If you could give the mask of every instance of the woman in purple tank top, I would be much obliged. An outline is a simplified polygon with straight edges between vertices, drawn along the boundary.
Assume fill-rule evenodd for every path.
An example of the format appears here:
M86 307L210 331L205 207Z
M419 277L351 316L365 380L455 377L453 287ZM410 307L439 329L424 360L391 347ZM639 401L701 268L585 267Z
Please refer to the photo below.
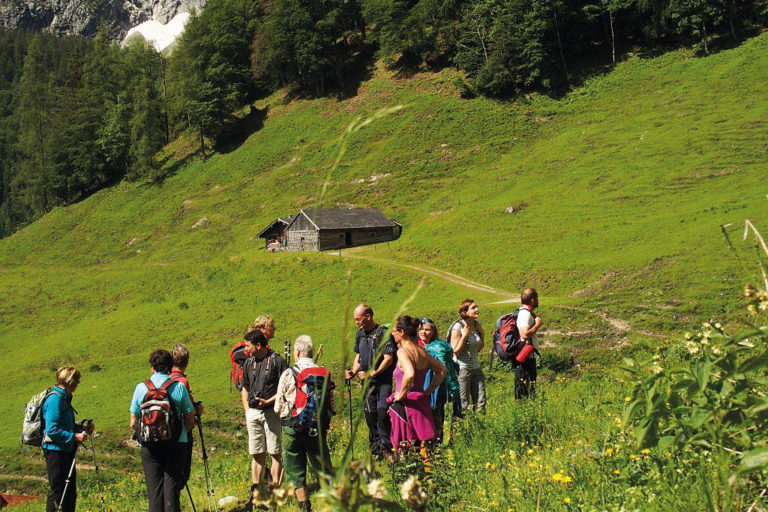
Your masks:
M435 432L429 396L442 382L447 372L445 366L426 352L417 342L418 320L406 315L398 318L392 332L398 346L397 357L398 362L394 372L395 390L388 400L390 404L389 412L392 424L391 441L395 451L403 451L418 443L429 441L435 438ZM432 370L433 377L428 388L424 391L424 381L428 370Z

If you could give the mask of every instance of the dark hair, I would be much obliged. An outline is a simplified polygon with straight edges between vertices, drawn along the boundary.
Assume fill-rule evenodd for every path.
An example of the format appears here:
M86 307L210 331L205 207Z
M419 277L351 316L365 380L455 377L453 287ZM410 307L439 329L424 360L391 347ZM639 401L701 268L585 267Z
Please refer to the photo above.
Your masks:
M521 303L525 305L532 305L533 299L538 298L538 294L535 288L526 288L521 294Z
M173 359L171 355L167 350L159 349L151 353L149 360L151 367L157 372L169 374L171 372L173 365Z
M414 340L417 338L418 330L420 324L418 320L410 316L406 315L402 315L396 319L395 330L402 330L407 338Z
M244 340L254 345L261 344L259 345L265 346L267 345L267 341L263 333L259 329L255 329L244 334Z
M461 303L458 310L459 314L462 319L466 319L467 313L471 305L475 303L476 302L472 299L467 298Z

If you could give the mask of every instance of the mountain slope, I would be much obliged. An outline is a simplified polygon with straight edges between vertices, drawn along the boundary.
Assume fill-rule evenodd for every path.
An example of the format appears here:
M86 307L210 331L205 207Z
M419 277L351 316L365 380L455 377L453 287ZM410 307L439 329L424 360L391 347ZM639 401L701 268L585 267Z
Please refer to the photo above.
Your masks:
M278 318L278 339L308 332L327 347L328 360L341 367L343 327L350 333L348 305L363 300L373 304L381 321L391 318L424 276L412 270L319 254L267 254L255 235L273 219L315 204L327 184L323 205L376 206L406 226L399 242L375 248L377 258L425 264L509 291L537 285L554 343L580 351L628 341L651 341L712 316L733 312L746 276L725 245L718 225L751 219L761 226L768 222L765 199L768 129L768 87L761 74L768 64L768 34L735 49L697 60L684 50L653 59L634 58L560 101L536 96L512 104L459 97L453 71L418 75L406 80L379 69L353 99L286 100L279 94L257 103L265 123L236 148L203 161L185 155L183 139L168 149L168 164L179 169L161 184L121 184L70 207L57 209L39 221L0 242L0 346L14 365L0 414L14 414L60 363L73 363L85 370L88 384L77 394L102 411L102 426L112 430L125 422L125 405L107 397L128 397L133 384L145 373L148 351L184 340L193 352L197 382L204 382L199 396L215 409L226 405L227 346L259 312L269 312ZM445 328L461 299L477 293L430 275L407 311L431 315ZM506 305L488 305L499 296L480 293L484 321L489 325ZM7 421L0 430L0 447L15 444L16 424ZM391 109L352 134L346 128L386 108ZM619 318L628 329L618 329L610 319Z

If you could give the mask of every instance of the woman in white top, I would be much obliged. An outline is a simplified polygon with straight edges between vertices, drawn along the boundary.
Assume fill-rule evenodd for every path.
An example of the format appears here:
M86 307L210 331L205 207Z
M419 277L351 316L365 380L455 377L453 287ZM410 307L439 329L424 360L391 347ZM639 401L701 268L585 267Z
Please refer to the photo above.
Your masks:
M485 377L479 359L479 354L484 346L484 329L478 320L479 312L478 306L473 299L465 299L459 307L460 319L451 326L449 339L459 366L458 378L462 411L466 411L470 406L470 401L475 404L475 411L484 412L486 403L485 384Z

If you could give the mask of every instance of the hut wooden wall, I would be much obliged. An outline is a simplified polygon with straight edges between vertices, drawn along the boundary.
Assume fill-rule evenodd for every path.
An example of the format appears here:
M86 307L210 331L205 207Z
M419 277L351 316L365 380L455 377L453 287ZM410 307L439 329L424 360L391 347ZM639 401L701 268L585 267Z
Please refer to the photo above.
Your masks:
M296 229L295 223L288 232L287 230L287 250L294 251L319 250L318 241L318 233L314 228L310 230L304 230Z

